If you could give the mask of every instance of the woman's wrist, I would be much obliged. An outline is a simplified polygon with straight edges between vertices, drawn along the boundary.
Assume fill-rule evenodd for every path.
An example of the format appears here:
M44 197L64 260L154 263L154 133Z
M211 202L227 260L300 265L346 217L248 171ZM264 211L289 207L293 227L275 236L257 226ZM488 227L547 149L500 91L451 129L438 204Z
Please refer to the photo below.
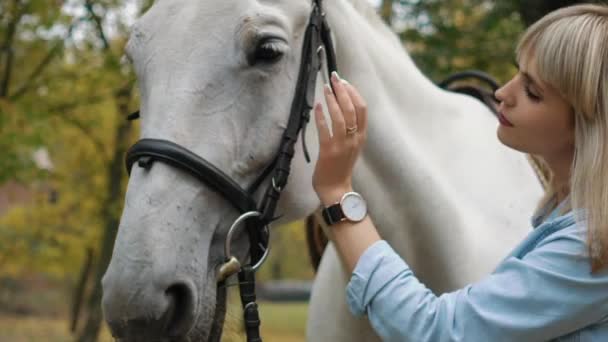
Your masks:
M320 199L321 203L325 208L336 203L338 203L347 192L352 192L353 190L352 186L346 186L344 187L338 187L330 189L319 191L317 193L318 198Z

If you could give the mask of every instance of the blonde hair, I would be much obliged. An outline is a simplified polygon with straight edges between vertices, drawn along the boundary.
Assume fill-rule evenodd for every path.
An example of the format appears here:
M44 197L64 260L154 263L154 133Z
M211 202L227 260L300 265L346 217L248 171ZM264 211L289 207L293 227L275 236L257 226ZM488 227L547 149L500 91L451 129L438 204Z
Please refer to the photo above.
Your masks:
M608 6L601 5L584 4L562 8L550 13L531 26L522 37L517 48L517 59L521 60L534 54L539 76L545 82L551 86L573 107L575 125L575 152L569 185L570 189L571 208L585 210L575 210L577 223L584 221L588 228L587 238L592 271L594 272L608 265ZM547 203L555 197L557 190L550 184L543 202Z

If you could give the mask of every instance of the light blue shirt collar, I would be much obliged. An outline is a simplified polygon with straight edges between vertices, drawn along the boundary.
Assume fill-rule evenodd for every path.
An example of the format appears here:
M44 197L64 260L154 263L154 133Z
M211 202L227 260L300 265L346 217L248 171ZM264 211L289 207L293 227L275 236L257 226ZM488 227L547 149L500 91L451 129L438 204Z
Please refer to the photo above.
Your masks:
M565 205L569 203L570 199L570 195L569 195L565 198L547 215L547 212L551 206L553 200L549 202L542 208L532 217L531 221L533 228L536 228L542 224L542 223L552 221L559 217L568 214L559 215Z

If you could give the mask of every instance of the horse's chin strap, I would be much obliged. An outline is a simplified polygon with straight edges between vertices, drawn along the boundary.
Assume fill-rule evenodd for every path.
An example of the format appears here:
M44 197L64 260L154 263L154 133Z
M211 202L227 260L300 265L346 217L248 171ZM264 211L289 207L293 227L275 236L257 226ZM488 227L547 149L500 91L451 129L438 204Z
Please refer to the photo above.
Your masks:
M255 271L249 266L244 266L238 274L240 291L240 296L243 309L245 330L248 342L262 342L259 329L261 323L258 308L256 301L255 286Z

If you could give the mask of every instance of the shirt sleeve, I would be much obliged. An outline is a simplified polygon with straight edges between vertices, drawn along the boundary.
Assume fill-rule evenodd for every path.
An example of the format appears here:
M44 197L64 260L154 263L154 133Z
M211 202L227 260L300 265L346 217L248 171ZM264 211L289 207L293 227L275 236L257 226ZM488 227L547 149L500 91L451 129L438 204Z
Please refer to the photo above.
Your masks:
M357 316L367 314L371 324L383 341L449 342L447 341L546 341L580 329L604 318L608 312L608 272L591 275L584 237L574 229L567 228L544 239L522 259L508 258L490 275L481 281L438 297L417 280L409 267L385 241L380 241L369 247L359 260L347 288L347 302L352 313Z

